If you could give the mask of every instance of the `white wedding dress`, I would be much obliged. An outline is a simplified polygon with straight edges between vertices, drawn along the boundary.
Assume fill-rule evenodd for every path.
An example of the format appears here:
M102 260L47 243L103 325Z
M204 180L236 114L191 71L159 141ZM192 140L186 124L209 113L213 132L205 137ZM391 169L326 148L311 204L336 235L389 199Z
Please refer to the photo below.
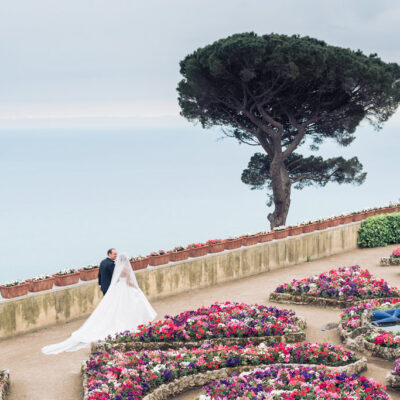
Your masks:
M57 354L66 351L75 351L87 347L93 342L104 339L109 335L125 331L135 331L138 326L152 321L155 317L156 313L139 287L134 272L131 267L128 257L122 253L117 259L110 286L104 297L90 316L81 327L77 331L73 332L69 338L62 342L46 346L41 349L44 354Z

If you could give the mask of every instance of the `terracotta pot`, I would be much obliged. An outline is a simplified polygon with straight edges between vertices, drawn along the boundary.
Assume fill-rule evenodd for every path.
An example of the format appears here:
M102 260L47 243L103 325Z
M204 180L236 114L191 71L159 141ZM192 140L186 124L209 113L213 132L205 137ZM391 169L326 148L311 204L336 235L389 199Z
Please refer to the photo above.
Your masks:
M298 226L300 227L295 227L289 228L289 236L293 236L298 235L303 233L303 226Z
M238 239L231 240L227 240L224 242L224 246L225 250L231 250L236 249L241 247L243 242L242 238L238 238Z
M327 220L328 224L328 227L332 227L337 226L341 223L340 222L338 218L335 218Z
M54 284L55 279L52 277L45 279L36 281L32 280L30 280L29 285L29 291L32 292L37 292L52 289Z
M80 271L80 279L83 281L87 281L94 280L98 278L99 268L93 268L95 269L86 270L82 269L78 270Z
M219 243L217 243L215 244L209 245L209 249L208 252L211 253L216 253L221 252L225 250L225 246L223 242Z
M352 217L352 221L355 222L360 221L364 218L363 213L359 213L357 214L353 214Z
M274 231L271 231L264 234L259 234L258 237L258 242L261 243L270 241L274 239Z
M54 285L58 286L65 286L75 284L79 282L80 272L78 271L76 272L71 274L63 275L58 275L54 274L53 276L55 279Z
M209 250L209 246L205 246L201 247L195 248L190 248L189 255L191 257L196 257L203 256L207 255Z
M0 286L0 292L2 297L5 298L13 298L21 296L28 294L30 284L29 282L25 282L25 283L19 285L8 287L4 286Z
M323 230L328 228L329 226L329 225L328 221L321 221L323 222L319 222L319 224L317 228L319 230Z
M367 219L369 215L368 212L363 212L361 213L360 213L362 217L362 220L366 219L366 217Z
M165 253L167 254L156 256L150 256L149 259L149 265L154 266L156 266L166 264L169 262L170 258L170 253Z
M258 235L253 235L255 236L242 237L243 241L243 245L246 246L257 244L259 239L258 240Z
M170 253L170 261L175 261L173 262L186 260L189 256L190 252L190 250L186 249L188 250L184 250Z
M339 217L339 220L340 224L344 224L351 223L353 221L353 217L352 215L349 215L345 216Z
M392 208L393 207L386 207L382 209L382 214L387 214L392 213L394 212Z
M277 239L281 239L286 238L289 234L289 229L285 229L283 230L278 230L274 231L274 238Z
M312 224L303 225L303 233L309 233L315 231L317 226L317 223L310 223Z
M131 266L134 271L144 269L149 265L149 257L145 257L145 258L137 260L130 260L130 262Z

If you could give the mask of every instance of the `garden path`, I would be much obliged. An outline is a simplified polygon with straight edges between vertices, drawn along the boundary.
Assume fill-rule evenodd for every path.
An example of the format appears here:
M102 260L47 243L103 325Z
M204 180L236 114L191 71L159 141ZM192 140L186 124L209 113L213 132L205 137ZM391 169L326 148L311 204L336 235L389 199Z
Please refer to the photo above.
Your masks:
M83 319L75 321L0 342L0 367L10 369L12 382L9 400L78 400L82 398L79 373L81 362L88 358L89 350L84 350L52 356L46 356L41 353L42 346L64 340L83 323ZM378 277L386 279L390 284L400 287L400 270L396 267L380 267L378 264L381 257L388 256L396 246L381 248L356 250L342 254L266 273L249 278L209 288L196 290L152 303L160 318L167 314L175 314L217 301L241 301L249 303L269 304L268 296L280 283L305 277L337 267L358 264ZM298 315L306 316L307 324L307 341L341 343L337 331L321 331L321 327L327 323L339 321L340 310L323 309L313 306L279 306L294 309ZM392 363L371 357L368 364L369 368L365 375L384 383L386 373L391 367ZM199 390L187 393L176 398L180 400L193 400ZM400 394L391 393L392 400L400 400Z

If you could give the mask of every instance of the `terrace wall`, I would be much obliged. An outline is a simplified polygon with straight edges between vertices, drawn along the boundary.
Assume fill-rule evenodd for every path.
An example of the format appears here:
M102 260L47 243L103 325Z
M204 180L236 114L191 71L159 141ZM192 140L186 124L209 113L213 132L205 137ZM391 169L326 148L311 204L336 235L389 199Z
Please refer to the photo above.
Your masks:
M313 260L348 251L357 248L357 237L361 222L355 222L320 231L316 231L287 238L240 248L178 262L171 262L166 265L149 268L136 272L138 283L150 300L163 298L196 289L203 288L255 275L305 262L309 258ZM33 293L14 299L6 299L0 300L0 339L6 338L89 315L99 302L102 296L96 281L80 283L66 287L57 287L49 291Z

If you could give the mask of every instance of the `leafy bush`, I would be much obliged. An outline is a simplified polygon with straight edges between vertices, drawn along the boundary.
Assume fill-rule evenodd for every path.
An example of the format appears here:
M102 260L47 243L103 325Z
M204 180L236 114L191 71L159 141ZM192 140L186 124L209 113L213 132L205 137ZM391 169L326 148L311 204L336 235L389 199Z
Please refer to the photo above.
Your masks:
M390 214L384 214L375 216L368 218L361 223L361 227L359 231L358 243L360 247L376 247L385 246L392 244L400 243L400 213L394 213Z

